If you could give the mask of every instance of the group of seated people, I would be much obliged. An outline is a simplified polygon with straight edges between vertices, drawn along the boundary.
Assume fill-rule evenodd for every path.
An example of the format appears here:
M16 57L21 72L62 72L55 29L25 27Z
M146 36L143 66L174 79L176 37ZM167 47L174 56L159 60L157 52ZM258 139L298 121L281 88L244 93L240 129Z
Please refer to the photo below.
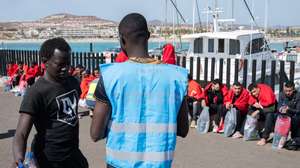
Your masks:
M31 87L39 77L43 76L45 72L45 66L43 63L39 65L35 62L33 62L29 65L25 64L21 61L17 63L12 62L8 63L6 68L7 74L7 78L5 84L5 91L10 91L14 92L16 96L23 96L26 90L26 88ZM90 69L86 69L81 65L79 64L75 66L77 67L70 67L69 72L70 75L75 77L80 83L81 90L82 92L80 96L81 107L82 106L86 106L85 101L86 98L88 93L89 87L91 82L96 79L99 78L99 70L96 68L92 73Z
M7 79L5 83L5 91L9 91L11 90L16 93L17 96L23 95L27 87L28 87L32 86L35 82L35 80L44 74L45 70L45 65L43 64L39 65L35 62L31 62L30 65L24 64L21 60L17 63L13 62L9 62L7 65L6 69L7 73Z
M209 108L210 119L212 124L212 132L219 133L224 133L224 119L227 112L234 107L237 111L235 132L232 136L232 138L242 138L243 134L244 126L247 115L249 115L258 120L263 125L259 129L261 138L256 145L265 145L268 141L270 135L274 130L276 119L279 114L287 115L291 117L291 140L295 143L299 143L300 137L300 93L295 89L295 85L293 81L289 81L285 82L283 90L279 95L278 101L271 87L265 84L258 84L254 83L249 85L247 90L242 84L238 82L233 83L233 84L229 90L220 80L216 79L210 82L203 90L200 85L189 76L188 98L191 120L191 128L196 127L197 120L203 108Z

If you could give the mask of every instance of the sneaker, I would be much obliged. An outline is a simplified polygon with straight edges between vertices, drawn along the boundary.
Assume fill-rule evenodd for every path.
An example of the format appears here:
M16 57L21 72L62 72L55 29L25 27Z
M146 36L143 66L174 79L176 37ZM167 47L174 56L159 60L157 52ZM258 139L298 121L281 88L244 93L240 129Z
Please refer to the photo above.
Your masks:
M196 122L193 120L192 119L190 126L192 128L196 128Z

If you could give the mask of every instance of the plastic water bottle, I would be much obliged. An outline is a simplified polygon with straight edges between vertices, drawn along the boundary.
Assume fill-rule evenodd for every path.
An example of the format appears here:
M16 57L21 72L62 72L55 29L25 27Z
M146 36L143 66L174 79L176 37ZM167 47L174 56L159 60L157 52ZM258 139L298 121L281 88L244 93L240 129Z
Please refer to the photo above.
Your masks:
M23 161L19 161L18 164L18 168L25 168L25 167L22 162Z
M24 168L36 168L36 165L33 154L32 152L27 152L25 158L24 164Z

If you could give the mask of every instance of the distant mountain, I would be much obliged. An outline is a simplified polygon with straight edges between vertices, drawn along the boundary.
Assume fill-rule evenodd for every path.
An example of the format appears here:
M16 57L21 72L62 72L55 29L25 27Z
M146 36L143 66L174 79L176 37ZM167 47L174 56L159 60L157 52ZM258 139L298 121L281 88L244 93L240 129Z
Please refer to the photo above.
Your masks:
M117 24L115 23L117 22L109 20L96 17L97 16L80 16L67 13L57 13L59 14L55 14L48 16L47 16L39 20L41 22L57 22L66 21L70 22L74 21L81 22L79 21L87 22L85 21L96 22L108 22Z

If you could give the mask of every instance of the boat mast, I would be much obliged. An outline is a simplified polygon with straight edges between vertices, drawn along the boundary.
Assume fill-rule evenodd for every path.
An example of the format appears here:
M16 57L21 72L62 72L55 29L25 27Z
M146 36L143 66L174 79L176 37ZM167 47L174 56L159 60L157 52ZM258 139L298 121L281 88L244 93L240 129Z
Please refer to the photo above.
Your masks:
M196 0L193 0L193 35L195 32L195 19L196 5Z
M264 31L267 35L268 27L267 29L268 23L268 12L269 8L268 10L269 6L269 0L265 0L265 20Z

